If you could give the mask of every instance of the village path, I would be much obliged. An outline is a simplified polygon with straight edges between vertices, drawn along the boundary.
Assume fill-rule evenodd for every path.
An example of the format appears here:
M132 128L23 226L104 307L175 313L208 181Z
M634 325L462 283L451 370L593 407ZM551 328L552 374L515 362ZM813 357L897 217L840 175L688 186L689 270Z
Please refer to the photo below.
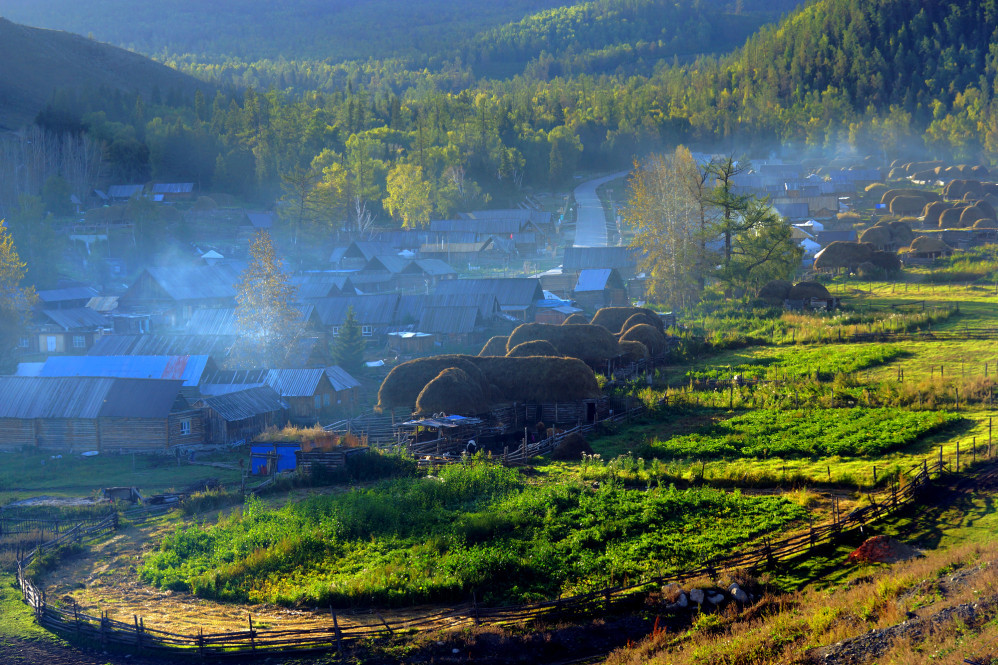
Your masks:
M577 207L577 218L575 239L573 245L577 247L604 247L608 245L607 226L601 201L596 191L598 187L606 183L626 176L629 171L623 171L582 183L573 191Z

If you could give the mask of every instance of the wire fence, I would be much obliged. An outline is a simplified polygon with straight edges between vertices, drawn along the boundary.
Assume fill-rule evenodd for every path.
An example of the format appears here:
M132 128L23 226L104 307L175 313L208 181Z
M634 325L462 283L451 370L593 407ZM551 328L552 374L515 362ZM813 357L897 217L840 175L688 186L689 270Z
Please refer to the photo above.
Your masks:
M117 512L86 528L80 525L18 557L17 576L25 603L31 607L39 624L62 634L74 635L107 645L114 644L167 653L208 655L293 654L342 650L344 645L403 632L408 633L484 625L520 624L540 619L553 620L584 617L641 606L648 593L667 585L706 577L716 580L723 571L742 570L755 571L808 553L820 546L834 543L906 507L918 503L920 495L939 475L959 468L940 457L913 466L881 492L867 494L867 504L844 513L834 499L831 520L781 539L766 539L731 555L712 559L695 568L672 574L652 575L632 583L538 603L500 607L485 607L475 601L433 613L388 621L377 610L350 613L349 625L341 625L340 617L331 607L328 626L261 630L248 618L246 631L182 634L146 627L143 617L133 615L130 621L117 619L102 611L98 617L81 611L77 605L49 601L26 571L35 557L73 542L80 543L94 540L118 528ZM998 475L998 467L990 463L977 477Z

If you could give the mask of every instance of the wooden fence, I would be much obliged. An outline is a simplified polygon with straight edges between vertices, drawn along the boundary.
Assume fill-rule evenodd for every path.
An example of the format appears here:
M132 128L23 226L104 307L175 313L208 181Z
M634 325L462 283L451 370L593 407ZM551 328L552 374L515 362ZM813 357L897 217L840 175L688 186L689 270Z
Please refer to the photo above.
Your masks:
M503 625L537 620L587 616L639 606L649 592L666 584L706 577L716 579L721 571L738 569L757 570L807 553L818 546L834 542L918 501L920 492L932 482L932 476L948 470L942 458L914 466L883 491L868 495L868 504L844 513L834 501L832 520L781 539L765 539L751 547L728 556L715 558L695 568L674 574L652 576L632 583L539 603L506 607L483 607L473 602L435 613L389 622L377 610L350 614L350 625L341 627L339 617L330 609L330 625L303 629L262 630L255 628L250 617L245 631L214 633L181 634L145 627L144 619L136 616L124 621L112 618L104 611L98 617L81 612L78 607L51 603L27 576L25 570L36 555L73 542L86 542L116 529L116 513L89 527L78 526L18 558L17 575L24 601L32 608L39 624L66 635L75 635L107 645L111 643L160 652L211 655L285 654L341 650L345 644L403 632L417 632L480 625ZM998 468L990 464L980 476L998 476ZM369 622L359 623L359 616L369 617Z

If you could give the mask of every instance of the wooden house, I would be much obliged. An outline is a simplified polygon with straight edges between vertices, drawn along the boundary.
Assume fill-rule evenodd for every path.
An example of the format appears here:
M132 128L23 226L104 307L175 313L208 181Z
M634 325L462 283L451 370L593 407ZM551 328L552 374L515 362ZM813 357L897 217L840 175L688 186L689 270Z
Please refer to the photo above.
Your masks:
M154 201L158 202L169 203L181 201L192 201L195 197L195 188L194 183L190 182L183 183L157 183L153 184L151 193Z
M610 268L602 269L588 269L580 271L578 279L573 291L573 296L577 304L582 308L594 311L604 307L619 306L624 306L628 304L627 286L617 270Z
M270 369L263 378L263 382L277 392L288 406L288 416L291 421L301 424L310 425L317 423L323 417L327 416L333 412L337 397L337 393L323 367L314 369Z
M192 408L182 393L183 380L76 377L0 377L0 449L36 448L67 452L106 451L164 451L170 446L199 444L205 442L201 412Z
M571 314L581 313L583 309L568 305L562 305L554 307L546 307L538 308L535 318L535 323L542 323L558 325L562 324Z
M194 406L203 409L207 443L232 445L247 442L270 426L282 426L287 420L288 406L273 388L263 385L215 396L203 397L194 402Z
M183 328L197 309L235 307L236 285L241 277L238 267L229 263L220 263L211 266L205 265L146 268L119 299L119 308L124 312L150 315L154 326L164 328Z
M563 272L577 274L583 270L612 268L616 270L624 280L633 278L636 272L639 259L639 252L632 247L566 247L564 251L563 264Z
M332 365L325 368L326 376L333 388L335 395L331 404L334 412L351 413L356 409L358 402L358 393L362 384L339 365Z
M70 309L42 309L36 311L35 321L31 328L32 332L29 350L36 352L51 354L85 354L111 325L110 320L104 315L86 307Z
M438 259L452 265L464 264L477 265L502 263L508 260L510 256L509 251L498 246L492 237L481 241L469 242L442 242L422 245L419 249L419 258Z
M538 278L497 278L495 279L460 279L441 282L434 292L434 296L445 296L461 294L468 295L490 295L495 297L500 307L501 313L523 322L530 322L534 320L538 302L545 298Z
M355 318L361 326L363 337L382 341L387 333L392 331L398 326L396 316L400 296L396 294L376 294L370 295L343 296L332 298L318 299L314 301L315 311L321 323L331 336L336 336L345 321L349 308L353 309Z
M75 309L86 307L91 298L99 294L94 288L80 284L72 284L61 288L37 291L38 300L41 308L46 310Z

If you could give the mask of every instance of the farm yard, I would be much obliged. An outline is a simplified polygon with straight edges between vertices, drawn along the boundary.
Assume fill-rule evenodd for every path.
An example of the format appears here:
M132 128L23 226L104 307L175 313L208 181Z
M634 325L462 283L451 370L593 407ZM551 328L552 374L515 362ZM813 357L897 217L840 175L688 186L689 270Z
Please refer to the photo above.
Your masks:
M605 382L602 390L646 403L644 411L603 423L566 459L532 458L526 466L505 467L485 452L450 465L424 467L391 451L367 453L385 461L330 478L284 478L256 496L221 490L192 494L174 511L156 516L122 516L118 532L69 549L30 569L53 605L89 616L141 617L146 628L190 635L200 631L242 631L251 615L262 637L267 630L328 630L329 616L336 614L340 631L373 631L371 607L386 626L423 625L415 634L455 624L453 619L421 622L446 608L523 608L637 584L673 576L841 518L843 514L877 505L880 496L904 486L913 469L937 464L966 473L992 458L994 348L987 339L959 340L961 329L995 328L998 312L973 290L947 285L944 297L898 323L894 306L908 302L894 285L878 285L849 297L856 309L832 316L756 311L750 316L719 310L691 322L694 329L708 320L716 331L708 339L686 336L669 364L657 368L651 381ZM50 496L81 496L94 491L85 479L98 475L110 484L141 485L145 492L178 490L209 474L230 488L241 482L238 452L202 458L203 466L171 458L113 456L85 459L19 458L0 472L0 491L8 503L35 486ZM829 574L855 535L817 547L807 559L760 564L773 592L794 593L801 585L820 587L846 575L841 570L822 583L814 577ZM848 342L856 333L906 333L919 329L941 334L939 339ZM879 529L889 533L922 528L916 510L880 518ZM5 509L5 519L44 516L49 507Z

